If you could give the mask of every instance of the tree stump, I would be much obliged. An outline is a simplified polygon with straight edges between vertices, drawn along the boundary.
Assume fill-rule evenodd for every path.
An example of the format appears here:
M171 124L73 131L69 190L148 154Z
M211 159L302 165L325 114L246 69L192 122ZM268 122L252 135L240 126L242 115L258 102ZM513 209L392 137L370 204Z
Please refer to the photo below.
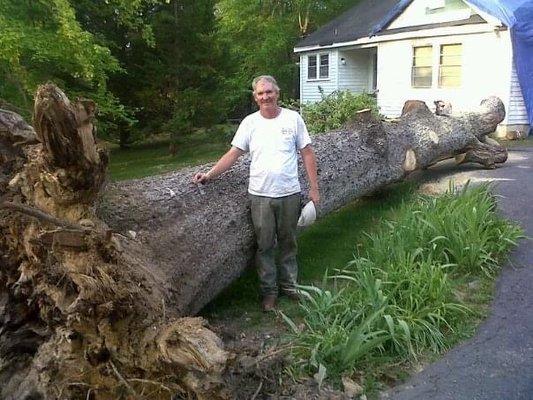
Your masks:
M219 338L205 327L205 321L200 318L178 318L166 305L167 296L159 289L161 276L150 270L150 265L123 250L123 237L110 229L94 215L94 204L105 181L107 152L96 144L93 132L94 103L83 99L73 103L54 85L44 85L37 91L35 106L35 132L16 115L0 110L0 148L2 172L10 177L3 186L0 201L0 249L1 255L0 288L0 399L117 399L121 398L170 399L177 394L203 399L229 399L221 378L228 357ZM20 143L33 143L39 138L39 145L16 147Z

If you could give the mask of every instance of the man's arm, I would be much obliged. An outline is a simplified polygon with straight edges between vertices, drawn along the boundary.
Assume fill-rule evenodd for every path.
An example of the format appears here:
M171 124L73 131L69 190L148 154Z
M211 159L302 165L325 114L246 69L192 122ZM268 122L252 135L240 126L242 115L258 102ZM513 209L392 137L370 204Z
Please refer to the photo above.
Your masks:
M308 145L299 151L302 157L303 163L307 173L308 179L310 186L309 196L312 201L317 205L320 201L320 197L318 185L317 172L317 166L316 157L311 145Z
M232 146L217 162L207 173L196 173L193 177L193 183L204 183L217 177L230 168L237 160L240 156L244 154L244 151L234 146Z

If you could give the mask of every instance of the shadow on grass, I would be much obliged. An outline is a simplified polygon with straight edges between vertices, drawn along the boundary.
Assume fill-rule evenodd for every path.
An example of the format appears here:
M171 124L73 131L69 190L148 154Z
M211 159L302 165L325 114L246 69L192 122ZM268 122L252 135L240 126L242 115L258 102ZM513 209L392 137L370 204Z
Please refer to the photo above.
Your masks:
M416 191L416 183L410 182L397 183L375 193L371 196L356 200L341 209L326 216L299 235L298 242L299 282L304 285L321 283L326 271L344 267L352 258L359 240L364 232L371 232L373 228L381 219L390 217L394 210L401 202L410 200ZM248 267L242 275L202 310L201 314L209 318L215 318L219 317L228 318L237 317L246 314L252 325L265 319L255 314L261 314L260 305L259 287L256 273L254 267ZM288 314L298 313L298 306L282 298L280 302L280 308Z

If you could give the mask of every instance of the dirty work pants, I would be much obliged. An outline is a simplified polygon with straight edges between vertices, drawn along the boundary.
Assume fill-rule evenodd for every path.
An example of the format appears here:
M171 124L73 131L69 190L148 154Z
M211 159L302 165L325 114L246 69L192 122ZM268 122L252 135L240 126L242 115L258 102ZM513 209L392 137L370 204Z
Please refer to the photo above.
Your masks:
M300 193L278 198L258 196L250 194L251 204L251 214L257 242L256 262L262 295L278 294L278 285L277 278L278 272L275 261L276 251L276 241L279 252L279 273L280 277L279 281L282 292L293 289L297 281L298 270L296 257L297 253L296 228L300 210Z

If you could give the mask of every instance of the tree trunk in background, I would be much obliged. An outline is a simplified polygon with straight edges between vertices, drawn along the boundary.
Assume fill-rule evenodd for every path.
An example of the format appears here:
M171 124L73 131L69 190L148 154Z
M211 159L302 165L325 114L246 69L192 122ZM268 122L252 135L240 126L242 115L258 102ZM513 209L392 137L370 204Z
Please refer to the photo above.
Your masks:
M131 239L121 241L126 253L132 255L158 277L169 308L179 315L194 315L237 277L253 259L254 241L248 207L247 188L249 160L243 157L231 170L215 181L199 186L191 183L192 173L209 167L190 168L166 175L116 183L108 186L98 214L112 229ZM489 98L483 102L478 111L456 117L436 116L422 103L411 107L401 119L391 122L355 120L347 130L314 137L314 145L318 160L321 203L318 208L319 217L341 207L354 199L403 178L412 171L429 166L442 159L458 156L460 162L472 160L490 168L506 160L507 153L504 148L482 142L487 134L494 131L505 115L503 104L496 98ZM303 193L307 193L306 179L302 175Z

